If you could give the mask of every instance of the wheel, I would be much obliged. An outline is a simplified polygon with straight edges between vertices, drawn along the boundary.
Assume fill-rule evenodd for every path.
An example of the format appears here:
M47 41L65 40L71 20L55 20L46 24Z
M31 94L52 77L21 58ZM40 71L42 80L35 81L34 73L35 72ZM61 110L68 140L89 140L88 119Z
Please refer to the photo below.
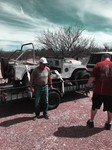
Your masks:
M86 84L90 76L90 74L88 72L84 72L80 75L82 76L80 77L82 81L79 83Z
M1 72L4 79L8 78L6 79L8 79L8 83L14 82L14 79L15 71L12 65L10 65L8 59L6 58L2 58L1 61Z
M27 75L25 74L22 80L22 85L25 86L29 86L29 80Z
M8 63L8 59L4 58L1 58L1 72L4 79L8 78L8 74L7 73L9 65Z
M53 109L57 108L59 104L61 99L61 95L58 91L53 89L54 90L49 90L49 109Z
M78 81L81 77L81 73L82 75L83 71L79 70L75 72L74 72L71 78L72 79L72 83L76 85L78 85L79 81Z

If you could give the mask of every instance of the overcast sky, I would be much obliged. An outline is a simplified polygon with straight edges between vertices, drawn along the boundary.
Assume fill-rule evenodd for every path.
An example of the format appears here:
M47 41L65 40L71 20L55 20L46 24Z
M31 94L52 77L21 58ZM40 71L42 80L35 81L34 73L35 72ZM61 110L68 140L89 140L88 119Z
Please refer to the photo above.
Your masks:
M19 49L22 43L32 42L35 43L36 36L39 36L42 31L48 29L54 31L55 29L56 31L58 26L73 26L77 23L83 25L86 29L85 35L88 36L94 37L96 42L99 46L103 46L104 42L105 43L112 45L112 0L0 0L0 49L7 50L12 50Z

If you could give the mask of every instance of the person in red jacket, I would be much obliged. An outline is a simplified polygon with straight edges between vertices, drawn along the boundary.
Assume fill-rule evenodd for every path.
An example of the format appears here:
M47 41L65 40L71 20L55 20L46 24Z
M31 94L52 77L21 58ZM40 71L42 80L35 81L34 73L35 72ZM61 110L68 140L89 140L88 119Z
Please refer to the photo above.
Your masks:
M90 87L93 82L94 84L94 86L92 100L91 116L90 118L87 122L87 127L89 128L93 128L94 126L94 119L97 112L97 109L101 109L100 108L103 103L103 111L107 111L107 120L104 127L106 130L110 130L111 128L112 112L112 67L111 56L108 54L104 54L102 57L102 58L101 62L98 62L94 67L90 77L86 85L86 87Z

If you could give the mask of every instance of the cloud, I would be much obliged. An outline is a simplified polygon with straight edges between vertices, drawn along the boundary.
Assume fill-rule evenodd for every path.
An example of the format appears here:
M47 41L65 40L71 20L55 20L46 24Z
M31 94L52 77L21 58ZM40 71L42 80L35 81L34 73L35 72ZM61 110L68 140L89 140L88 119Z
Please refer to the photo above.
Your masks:
M64 26L68 25L71 26L75 26L75 24L79 24L84 25L85 29L86 27L85 34L86 36L90 36L95 37L96 41L99 45L103 45L103 42L107 42L111 43L112 27L111 29L112 23L112 1L110 0L97 0L77 0L79 1L71 0L55 0L57 1L49 0L44 0L40 1L34 0L9 0L0 0L0 48L1 48L5 49L9 45L9 49L15 49L17 44L17 48L20 43L30 42L34 42L35 44L35 37L40 36L41 32L48 29L52 31L56 31L59 26Z
M5 46L3 45L15 45L17 44L16 40L17 42L18 40L18 44L23 43L31 42L35 42L35 38L36 36L40 36L41 32L42 31L47 28L48 30L49 26L51 30L54 30L56 28L53 23L47 22L49 21L45 18L44 17L42 18L31 17L30 15L24 13L24 11L22 7L19 8L21 9L17 9L16 6L9 4L5 3L1 3L0 8L1 6L1 16L2 20L0 22L0 37L1 41L0 42L0 46L1 48L4 47L4 50L7 47L8 49L8 46ZM12 49L16 47L12 46L14 47ZM7 21L4 21L5 20Z

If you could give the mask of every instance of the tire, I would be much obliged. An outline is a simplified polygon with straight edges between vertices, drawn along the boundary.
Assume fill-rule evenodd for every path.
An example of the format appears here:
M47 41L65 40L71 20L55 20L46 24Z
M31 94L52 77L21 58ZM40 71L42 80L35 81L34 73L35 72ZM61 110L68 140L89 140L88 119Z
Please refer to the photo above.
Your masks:
M84 71L79 70L75 72L74 72L71 78L72 79L72 83L76 85L78 85L79 81L77 80L80 80L81 76L83 72Z
M51 110L49 109L53 109L57 108L60 102L61 98L61 94L59 93L60 92L54 89L53 90L49 90L49 104L48 109Z
M29 86L29 81L27 75L25 75L22 80L22 85L25 86Z
M8 76L7 72L9 67L8 61L9 60L5 58L1 58L1 72L4 79L8 78Z
M82 84L86 84L90 76L91 75L87 72L83 72L81 75L81 80L83 81L79 82Z

